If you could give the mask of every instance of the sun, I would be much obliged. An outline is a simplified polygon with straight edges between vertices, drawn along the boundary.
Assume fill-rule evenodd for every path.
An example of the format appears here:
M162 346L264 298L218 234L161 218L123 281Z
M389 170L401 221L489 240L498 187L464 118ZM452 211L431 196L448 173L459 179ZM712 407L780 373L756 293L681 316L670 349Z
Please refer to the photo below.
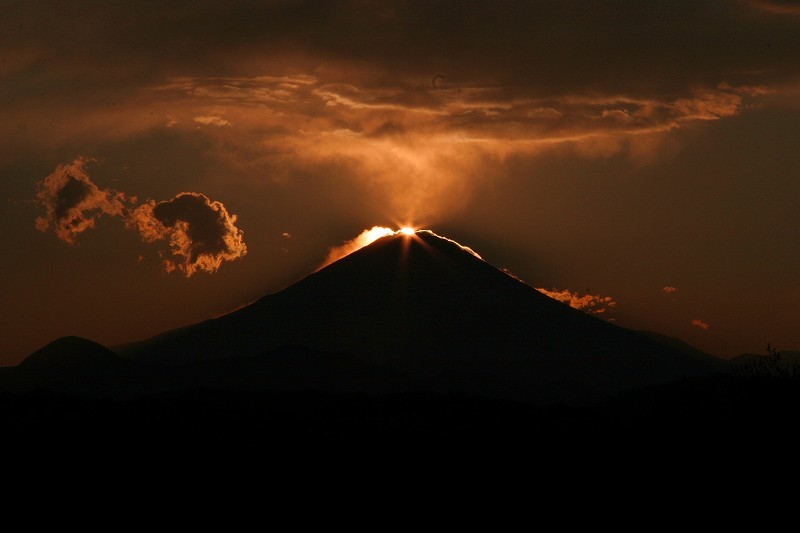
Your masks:
M399 233L402 233L403 235L410 236L414 235L417 231L413 228L408 226L405 226L399 229Z

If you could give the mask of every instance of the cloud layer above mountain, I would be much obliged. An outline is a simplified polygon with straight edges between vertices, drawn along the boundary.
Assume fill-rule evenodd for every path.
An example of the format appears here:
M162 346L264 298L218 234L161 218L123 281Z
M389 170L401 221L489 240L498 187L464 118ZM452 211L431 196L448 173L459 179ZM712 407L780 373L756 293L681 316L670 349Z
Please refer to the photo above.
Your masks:
M0 89L0 96L17 101L0 131L16 145L56 145L88 138L124 139L166 128L207 137L211 153L229 164L252 169L268 179L281 180L311 169L366 184L395 217L440 219L464 207L478 183L489 179L484 169L511 156L565 150L596 158L622 153L635 160L646 160L656 153L669 132L701 122L723 120L747 111L772 92L800 87L795 51L800 49L796 21L780 18L791 6L779 2L685 1L656 4L618 0L614 2L517 2L497 8L474 3L340 0L326 3L303 1L252 3L201 2L188 11L161 4L82 6L16 6L8 15L6 75L15 82ZM78 36L70 40L69 54L61 54L65 19L80 20ZM59 87L45 103L30 96L44 87ZM22 122L29 126L11 133L3 127ZM63 119L56 128L50 119L55 108ZM33 38L26 22L35 18L38 27ZM113 48L113 57L101 52Z

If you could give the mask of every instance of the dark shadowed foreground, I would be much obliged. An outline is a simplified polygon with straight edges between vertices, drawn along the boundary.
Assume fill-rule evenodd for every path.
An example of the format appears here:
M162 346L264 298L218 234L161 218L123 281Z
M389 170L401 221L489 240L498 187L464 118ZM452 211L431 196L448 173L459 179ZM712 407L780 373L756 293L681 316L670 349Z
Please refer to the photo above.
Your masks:
M130 462L191 464L199 459L206 465L252 461L276 471L326 461L358 468L387 461L394 467L410 462L416 465L434 463L445 469L462 464L517 468L534 462L539 473L595 468L633 469L646 464L648 469L705 462L709 467L735 455L737 463L756 461L763 465L779 458L770 451L792 440L796 410L800 402L800 384L797 380L719 375L629 391L591 406L541 405L458 394L402 393L376 395L311 391L298 392L195 389L146 395L123 400L45 392L0 395L0 421L5 433L4 452L20 458L32 454L50 460L97 462L112 457Z

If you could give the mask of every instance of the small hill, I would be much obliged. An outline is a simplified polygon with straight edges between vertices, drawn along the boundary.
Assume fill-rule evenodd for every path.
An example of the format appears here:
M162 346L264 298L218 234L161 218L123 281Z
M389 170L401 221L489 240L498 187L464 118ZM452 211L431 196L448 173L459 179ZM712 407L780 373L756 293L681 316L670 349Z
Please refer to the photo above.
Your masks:
M75 336L67 336L58 339L37 350L24 359L17 367L26 370L60 372L113 367L120 364L122 360L117 354L104 346L91 340Z
M0 376L0 390L7 392L15 392L33 390L51 390L83 394L84 393L94 394L121 393L138 389L146 378L150 376L149 365L139 362L127 360L99 343L81 337L69 336L60 338L44 346L27 357L15 368L10 368Z

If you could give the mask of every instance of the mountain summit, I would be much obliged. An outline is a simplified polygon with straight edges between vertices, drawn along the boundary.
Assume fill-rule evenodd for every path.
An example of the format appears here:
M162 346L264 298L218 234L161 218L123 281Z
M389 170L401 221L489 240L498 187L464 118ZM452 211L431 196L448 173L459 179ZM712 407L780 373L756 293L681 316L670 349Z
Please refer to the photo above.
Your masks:
M521 385L574 384L606 392L714 371L721 362L696 350L610 324L552 299L476 257L469 249L426 230L410 235L400 233L384 237L286 288L225 316L166 333L125 348L124 356L162 362L182 362L249 356L270 357L270 352L290 347L356 356L366 363L388 368L418 379L484 380Z

